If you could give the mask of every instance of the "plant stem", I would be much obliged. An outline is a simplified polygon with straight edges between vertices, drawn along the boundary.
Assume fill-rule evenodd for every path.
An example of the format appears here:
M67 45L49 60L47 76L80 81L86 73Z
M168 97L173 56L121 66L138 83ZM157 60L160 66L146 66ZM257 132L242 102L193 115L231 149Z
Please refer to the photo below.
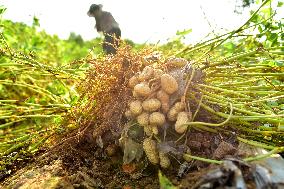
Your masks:
M1 119L16 118L44 118L59 117L63 115L48 115L36 114L34 115L26 115L18 116L14 115L8 116L4 116L0 117L0 121Z
M199 122L188 122L185 124L183 125L192 126L199 125L208 126L217 127L225 125L227 123L228 123L232 116L233 110L233 106L231 102L230 105L230 109L231 107L230 113L226 120L222 122L217 124L213 123Z
M256 147L265 148L263 149L268 149L272 150L276 148L274 146L270 146L265 144L250 140L245 139L238 136L237 139L242 142L246 144L251 145Z
M183 157L186 161L190 162L192 159L201 161L209 163L220 164L221 164L224 162L222 161L209 159L200 157L187 154L184 154Z
M261 160L262 159L271 157L273 155L284 151L284 148L282 148L284 147L280 148L277 147L273 149L269 152L265 154L257 155L259 156L245 158L244 161L248 162Z

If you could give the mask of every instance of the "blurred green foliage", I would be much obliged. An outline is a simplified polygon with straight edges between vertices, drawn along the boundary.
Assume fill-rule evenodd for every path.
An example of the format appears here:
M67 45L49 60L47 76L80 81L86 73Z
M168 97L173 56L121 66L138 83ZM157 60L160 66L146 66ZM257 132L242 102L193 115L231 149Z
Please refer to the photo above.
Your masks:
M61 66L70 62L76 60L86 57L91 50L93 54L102 53L101 46L102 38L97 38L90 41L84 41L81 36L74 33L70 33L69 39L65 40L60 39L57 35L50 35L40 28L38 19L34 18L34 24L30 27L23 23L16 22L16 23L9 20L2 20L1 24L2 26L3 34L7 42L12 49L17 49L22 51L23 53L31 55L34 58L41 62L55 66Z
M161 189L176 189L179 187L176 187L171 183L169 179L164 176L160 170L158 173L158 175L160 186Z

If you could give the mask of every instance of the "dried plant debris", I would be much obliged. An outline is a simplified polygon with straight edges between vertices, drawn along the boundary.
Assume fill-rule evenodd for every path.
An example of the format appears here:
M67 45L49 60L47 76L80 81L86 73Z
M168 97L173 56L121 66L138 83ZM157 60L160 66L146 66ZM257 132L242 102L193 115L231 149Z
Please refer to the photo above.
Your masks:
M241 189L246 189L245 181L244 181L242 173L238 167L231 161L224 161L223 165L222 166L217 168L210 171L206 174L202 176L200 180L193 186L193 189L199 188L201 189L220 188L231 187Z
M130 138L125 138L123 142L123 146L124 152L123 150L124 155L123 158L123 162L124 164L128 164L135 160L139 161L141 158L143 154L143 146L140 144L134 141Z
M228 159L224 160L222 165L213 168L199 178L198 182L192 188L204 189L215 188L232 188L245 189L254 188L258 189L271 188L269 189L278 188L284 188L284 174L283 170L284 162L283 158L278 156L262 160L255 163L247 163L240 160L234 159Z

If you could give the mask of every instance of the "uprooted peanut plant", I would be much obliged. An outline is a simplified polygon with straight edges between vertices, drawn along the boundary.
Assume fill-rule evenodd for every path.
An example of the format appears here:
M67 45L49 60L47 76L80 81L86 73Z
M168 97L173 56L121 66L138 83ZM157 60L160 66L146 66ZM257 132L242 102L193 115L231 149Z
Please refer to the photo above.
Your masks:
M44 52L40 60L31 52L27 55L11 45L16 45L9 41L11 33L6 31L1 37L0 89L1 95L0 103L1 123L0 128L1 176L5 177L17 169L17 163L29 160L36 153L46 152L45 156L56 155L60 158L66 155L69 159L67 169L71 172L87 162L81 156L100 158L104 153L99 150L92 152L94 143L97 149L104 149L109 156L123 153L121 160L123 165L138 167L144 171L149 163L154 167L169 170L180 176L184 174L184 162L194 163L199 160L209 163L221 164L226 155L241 158L245 161L257 160L283 151L284 130L284 101L283 38L280 34L283 29L283 23L273 20L273 15L267 15L266 0L261 6L264 11L257 10L245 24L236 30L210 39L191 46L186 46L180 42L183 34L165 45L157 46L150 45L136 50L122 44L115 56L94 56L90 53L87 58L65 65L57 65L57 61L52 59L43 63L48 52ZM266 156L250 156L239 152L242 143L270 150ZM80 154L82 146L91 148L84 154ZM76 165L72 162L77 158L80 163ZM196 164L196 170L203 166ZM53 43L53 37L48 43Z

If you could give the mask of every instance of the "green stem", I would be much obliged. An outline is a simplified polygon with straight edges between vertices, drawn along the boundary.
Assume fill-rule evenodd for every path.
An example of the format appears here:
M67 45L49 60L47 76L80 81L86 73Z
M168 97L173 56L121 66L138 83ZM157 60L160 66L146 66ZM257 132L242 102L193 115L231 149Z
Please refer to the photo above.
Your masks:
M251 84L256 82L260 80L261 79L257 79L253 78L254 79L250 79L243 81L239 82L239 81L230 82L226 82L218 83L217 87L228 86L226 85L231 86L237 87L240 86L248 86L245 84Z
M270 146L265 144L250 140L245 139L240 137L237 137L238 140L246 144L251 145L257 147L259 147L264 149L268 149L272 150L276 148L274 146Z
M19 137L15 139L8 141L0 143L2 144L6 144L13 143L21 141L27 141L25 140L29 139L30 136L29 135L26 135Z
M51 100L55 101L54 95L48 91L44 89L37 86L24 83L20 82L15 82L4 80L0 80L0 84L16 86L24 87L29 88L29 89L45 96L48 96Z
M225 64L229 62L233 62L233 61L248 57L252 55L256 54L260 52L260 49L255 49L257 50L254 50L244 53L243 52L232 56L225 59L225 60L213 63L209 65L207 65L201 68L203 70L211 67L214 68L221 65ZM275 47L270 47L272 48L261 49L262 52L266 52L270 50L275 49ZM276 48L280 48L282 47L278 47Z
M52 107L48 108L44 108L32 109L25 110L22 112L21 113L37 112L40 111L49 111L54 110L61 109L61 107Z
M224 162L222 161L209 159L200 157L187 154L184 154L183 157L185 160L189 162L193 160L192 159L201 161L209 163L220 164L221 164Z
M12 152L13 152L22 147L25 146L30 139L26 139L26 141L20 143L12 146L12 147L5 151L6 152L1 153L1 156L7 155L11 153Z
M18 66L23 66L23 65L15 63L0 63L0 67L5 67Z
M240 73L236 75L228 74L217 74L209 76L211 77L228 77L226 78L235 77L239 77L243 78L245 76L276 76L276 77L280 76L284 76L284 73Z
M253 116L233 116L233 118L242 118L248 121L248 119L249 119L252 118L250 119L261 118L276 118L281 117L279 118L283 117L284 119L284 114L280 114L278 115L272 114L274 115L263 115L255 116L257 115Z
M199 112L203 98L203 94L200 98L197 108L192 118L192 121L194 121L195 117L196 117L198 112Z
M207 92L206 90L200 89L200 90L204 96L206 98L210 100L212 100L218 102L224 103L229 102L234 103L234 107L237 103L238 102L232 99L227 97L226 99L223 95L220 95L212 93Z
M189 122L183 125L192 126L197 125L210 126L217 127L225 125L227 123L228 123L232 116L233 111L233 107L232 103L228 103L230 104L230 109L231 107L230 113L228 117L225 121L222 122L217 124L213 123L199 122Z
M248 109L237 108L239 107L234 106L234 110L238 112L247 114L253 116L262 116L267 114L263 114L247 110ZM265 116L260 118L259 117L258 121L266 121L272 123L278 124L280 123L284 123L284 120L280 120L271 118L266 118ZM210 103L219 105L226 106L226 104L225 103L215 102L210 102ZM240 118L236 118L233 116L232 115L232 119L237 119L245 121L249 121L245 119L242 119L242 115ZM224 114L222 115L227 117L228 115L223 113ZM255 121L257 120L252 120Z
M269 98L264 98L260 99L245 103L246 104L253 104L253 103L266 101L277 100L281 98L284 98L284 95L282 95L278 96Z
M273 149L269 152L265 154L257 155L259 156L245 158L244 161L248 162L261 160L262 159L268 158L275 154L282 152L283 152L284 148L282 148L284 147L280 148L277 147Z
M255 130L248 128L238 125L237 126L231 125L229 126L239 130L245 131L249 133L256 133L261 134L265 136L269 134L274 134L283 135L284 133L284 132L274 131L273 132L272 128L269 128L265 130Z
M10 122L3 124L0 125L0 129L5 129L9 127L18 122L24 121L26 119L18 119L20 120Z
M63 115L46 115L36 114L34 115L26 115L18 116L14 115L8 116L4 116L0 117L0 121L1 119L16 118L45 118L58 117Z
M239 93L232 90L229 90L213 86L211 86L203 84L198 84L198 86L211 89L220 91L224 92L228 94L232 94L243 97L248 98L250 98L250 96Z
M44 143L45 143L45 141L51 136L46 136L41 139L36 143L30 146L29 147L27 151L31 153L33 153L38 150L39 147Z
M230 86L223 86L224 88L228 88L227 87L231 89L234 88L234 89L249 90L257 90L255 89L262 90L260 89L265 90L269 90L273 89L278 90L275 88L284 88L284 85L279 85L269 86L271 85L265 86L264 85L258 86L248 86L250 85L242 86L238 86L236 87L232 85Z

